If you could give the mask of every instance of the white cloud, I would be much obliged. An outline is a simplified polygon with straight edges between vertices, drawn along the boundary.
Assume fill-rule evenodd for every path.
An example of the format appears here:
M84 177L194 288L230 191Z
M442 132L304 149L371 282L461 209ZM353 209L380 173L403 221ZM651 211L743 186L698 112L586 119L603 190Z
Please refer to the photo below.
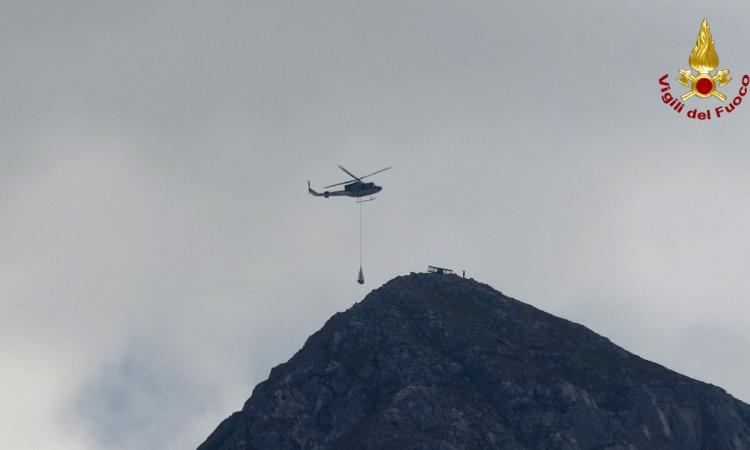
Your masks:
M3 440L14 449L182 449L197 445L228 414L239 407L272 366L286 360L333 312L342 310L390 277L436 264L454 267L515 297L589 326L639 354L750 399L745 381L750 365L737 357L750 339L744 323L747 261L747 140L741 114L708 124L692 123L664 108L658 99L658 77L685 65L701 17L688 5L679 9L643 2L621 4L578 1L557 5L435 2L367 3L335 2L306 9L293 2L216 3L209 5L108 3L97 6L12 4L0 32L2 49L11 62L0 75L6 95L0 114L0 234L0 356ZM365 205L365 290L354 283L357 269L357 208L350 202L307 198L305 179L319 185L339 181L338 162L357 172L396 166L377 180L386 187L377 202ZM739 76L747 49L742 35L749 6L724 2L710 18L722 63Z

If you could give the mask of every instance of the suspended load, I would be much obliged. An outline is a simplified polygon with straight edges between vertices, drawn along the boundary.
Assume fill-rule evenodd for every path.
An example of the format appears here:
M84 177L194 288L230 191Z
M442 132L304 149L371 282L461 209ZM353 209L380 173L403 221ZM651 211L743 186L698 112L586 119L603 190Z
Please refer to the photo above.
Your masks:
M344 190L319 192L312 189L310 181L308 179L308 191L312 196L328 198L332 196L344 196L357 198L357 202L360 206L359 217L359 254L360 266L357 281L361 286L365 282L363 273L362 262L362 208L361 203L374 200L373 196L381 191L382 187L372 182L365 182L363 179L391 169L391 166L363 176L356 176L344 167L340 165L338 167L344 172L351 177L351 180L333 184L324 187L324 189L344 185ZM370 196L367 199L362 198Z

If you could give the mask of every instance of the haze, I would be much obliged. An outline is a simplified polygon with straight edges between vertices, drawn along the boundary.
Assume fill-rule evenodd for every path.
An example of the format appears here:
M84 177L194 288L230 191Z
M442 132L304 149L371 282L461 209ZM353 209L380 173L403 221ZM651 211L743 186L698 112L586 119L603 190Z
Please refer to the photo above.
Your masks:
M324 321L396 275L423 270L430 264L454 268L532 305L590 327L630 351L750 401L748 302L750 159L747 124L750 106L743 103L729 116L703 124L678 115L660 101L658 78L668 72L675 94L683 91L673 78L686 63L702 18L708 17L721 63L735 79L723 89L732 98L750 67L750 44L746 37L750 3L651 2L331 1L106 2L4 1L0 29L1 80L0 135L0 399L0 434L5 449L177 450L196 447L221 420L237 409L273 366L287 360ZM305 180L317 187L345 180L336 163L363 174L391 165L395 168L374 178L384 189L377 200L363 205L365 286L355 284L358 267L357 205L350 199L309 197ZM690 99L686 107L716 106L713 100Z

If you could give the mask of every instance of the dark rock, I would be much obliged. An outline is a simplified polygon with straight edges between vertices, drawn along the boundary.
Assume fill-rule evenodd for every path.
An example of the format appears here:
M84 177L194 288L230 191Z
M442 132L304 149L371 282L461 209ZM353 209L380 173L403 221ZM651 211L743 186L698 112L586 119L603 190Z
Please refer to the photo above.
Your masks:
M407 449L442 450L465 449L660 449L691 450L750 449L750 406L735 399L721 389L681 375L632 354L582 326L551 315L506 296L484 284L451 275L414 274L393 279L347 311L335 314L288 362L272 369L269 379L259 384L241 411L233 414L200 446L198 450L303 449Z

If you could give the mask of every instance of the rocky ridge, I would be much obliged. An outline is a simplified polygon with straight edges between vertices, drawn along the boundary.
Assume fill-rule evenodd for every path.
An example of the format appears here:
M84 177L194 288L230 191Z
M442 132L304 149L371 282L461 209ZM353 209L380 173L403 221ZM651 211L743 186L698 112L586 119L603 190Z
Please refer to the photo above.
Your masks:
M198 450L373 449L450 450L459 449L599 449L750 450L750 407L717 387L693 380L628 352L585 327L554 316L506 296L484 284L452 275L414 274L393 279L345 312L335 314L289 361L274 368L268 379L257 386L243 408L221 423Z

